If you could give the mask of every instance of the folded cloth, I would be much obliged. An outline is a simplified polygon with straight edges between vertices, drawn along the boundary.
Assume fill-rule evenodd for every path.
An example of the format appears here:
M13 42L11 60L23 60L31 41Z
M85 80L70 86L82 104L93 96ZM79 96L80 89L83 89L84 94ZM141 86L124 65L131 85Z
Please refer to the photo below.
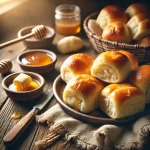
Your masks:
M138 149L142 149L142 148L149 137L150 135L150 115L147 115L137 120L131 124L130 124L123 126L118 126L109 124L101 126L96 126L84 123L74 118L73 118L65 113L58 104L56 104L44 113L40 115L36 116L36 120L40 123L42 123L47 122L48 126L50 129L50 133L43 139L35 143L37 149L44 149L50 146L51 145L61 137L65 137L66 141L70 141L75 144L75 146L79 147L79 149L90 150L102 150L100 149L109 150L117 149L119 150Z

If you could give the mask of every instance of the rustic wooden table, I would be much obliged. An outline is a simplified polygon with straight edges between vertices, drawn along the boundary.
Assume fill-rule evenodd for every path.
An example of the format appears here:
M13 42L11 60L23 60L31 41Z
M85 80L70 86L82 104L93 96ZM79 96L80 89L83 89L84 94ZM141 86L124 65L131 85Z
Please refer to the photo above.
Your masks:
M34 2L29 1L25 1L24 3L9 11L4 13L0 17L1 22L0 25L0 43L2 43L17 37L17 32L23 27L31 25L44 24L50 26L54 28L54 8L60 3L50 3L50 1L40 1L36 2L36 8L34 8ZM8 149L21 150L27 150L31 149L31 150L35 149L34 145L35 141L41 139L49 133L47 125L41 125L37 124L35 119L31 124L26 130L12 146L8 147L3 144L3 138L10 130L19 120L15 120L11 119L11 115L16 111L20 113L22 117L30 110L31 110L34 103L23 104L12 101L6 94L0 84L0 142L0 150ZM46 83L44 88L44 92L51 88L55 79L60 73L60 67L63 62L70 54L66 55L61 54L57 51L56 44L63 36L56 33L56 35L52 45L46 49L53 51L58 55L58 60L54 70L44 76ZM17 72L22 71L16 61L16 56L23 51L27 49L23 44L23 42L19 42L19 43L12 45L0 50L0 60L6 59L10 59L12 61L13 65L11 72ZM81 32L78 36L82 37L84 41L84 48L80 52L88 53L94 57L97 53L91 49L90 45L84 33L83 28ZM59 149L72 149L76 150L77 148L72 145L66 145L64 140L62 139L50 148L50 149L54 150ZM54 97L53 99L44 110L42 110L39 114L43 112L52 106L56 103L56 99ZM6 75L1 75L0 78L1 82Z
M50 26L54 28L54 11L56 6L61 3L57 0L53 1L49 0L45 1L41 0L35 1L37 0L28 1L30 0L22 0L22 3L19 3L19 0L12 0L16 4L16 8L12 8L7 5L6 4L6 8L2 5L0 5L0 9L3 8L3 9L10 8L10 11L0 11L0 43L2 43L17 37L17 32L22 28L26 26L33 25L42 24ZM8 147L3 144L3 138L10 129L20 120L15 120L11 119L11 115L16 111L20 113L22 117L30 110L31 110L34 103L18 103L11 100L6 94L0 84L0 145L0 150L10 149L13 150L27 150L31 149L31 150L35 149L34 142L41 139L48 134L48 126L44 125L37 124L35 119L31 124L26 130L19 138L13 146ZM46 80L46 84L44 88L44 92L51 88L55 79L60 73L60 67L63 62L70 54L64 55L59 53L56 47L57 42L64 36L57 34L51 46L46 49L53 51L58 55L58 60L54 70L44 76L45 80ZM12 61L13 65L11 72L17 72L22 71L16 61L16 56L23 51L27 49L20 41L19 43L12 45L0 50L0 60L6 59L10 59ZM80 0L72 1L67 0L62 3L73 3L79 5L81 9L82 15L82 23L86 16L92 12L99 10L106 5L110 1L100 0L102 1L95 0L95 3L90 2L93 0L87 0L85 9L85 1L80 2ZM79 36L84 40L84 47L79 52L87 53L95 58L97 56L97 52L93 50L84 32L83 27ZM56 143L49 149L54 150L77 150L77 148L71 144L66 144L64 139L62 139ZM53 100L47 105L45 109L40 112L41 113L53 106L57 102L54 97ZM5 76L1 75L0 80L2 81ZM121 5L121 2L117 2ZM126 5L128 4L126 1Z

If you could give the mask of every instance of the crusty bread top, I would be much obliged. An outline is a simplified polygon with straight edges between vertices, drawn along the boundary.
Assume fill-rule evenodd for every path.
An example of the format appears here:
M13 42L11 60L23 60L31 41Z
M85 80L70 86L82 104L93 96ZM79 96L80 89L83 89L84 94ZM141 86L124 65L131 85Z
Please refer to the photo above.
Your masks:
M148 7L147 9L146 5L138 3L133 3L135 4L132 4L127 8L125 12L130 16L128 17L131 17L139 13L148 13Z
M109 5L105 7L101 10L101 13L104 13L106 16L106 18L108 14L111 21L110 22L116 21L120 21L126 23L128 21L128 17L125 13L123 9L117 6L113 5Z
M130 96L132 98L135 96L142 96L143 98L143 93L137 88L130 84L124 83L120 84L111 84L107 86L102 90L101 94L102 98L103 96L105 97L109 97L109 99L113 98L115 100L116 104L117 104L121 105L119 104L124 103L124 101L130 100Z
M131 99L129 98L133 98L135 95L135 97L142 96L143 98L143 94L138 88L134 87L129 87L131 86L127 87L123 87L119 88L115 91L115 96L114 94L116 102L119 103L123 103L123 102Z
M136 57L135 58L135 54L134 56L133 54L129 52L124 50L120 50L119 52L120 52L127 56L129 59L132 65L132 70L136 70L138 67L138 61Z
M137 24L146 19L149 19L150 18L150 14L148 13L139 13L135 15L128 21L127 25L128 24L133 20L135 23L135 24L138 23ZM136 22L135 22L135 21L136 21Z
M115 22L109 23L105 28L103 31L102 36L102 38L108 40L121 42L126 43L131 43L132 40L131 35L129 29L127 25L121 22L117 21Z
M127 83L123 83L121 84L110 84L106 86L108 87L106 87L102 90L103 94L108 95L109 95L114 91L122 87L129 87L133 85Z
M102 60L104 58L105 59L107 63L111 65L113 63L114 63L119 66L120 66L120 67L125 65L125 63L129 62L129 60L126 55L123 54L117 51L107 51L105 52L100 54L98 57L102 57Z
M146 30L150 30L150 19L145 19L147 20L142 21L141 25L141 29Z
M150 82L150 65L143 65L139 67L138 68L138 69L132 72L130 76L129 77L129 82L130 82L135 85L140 84L148 83L147 84Z
M137 44L139 44L141 46L150 46L150 36L146 36L148 37L145 37L142 39L138 41L137 40Z
M74 72L79 73L81 73L84 72L87 68L89 71L94 61L94 59L90 56L86 54L80 53L72 55L65 60L62 66L68 68Z
M78 76L72 80L70 80L69 85L72 88L77 92L78 92L82 93L85 97L92 94L92 92L99 90L103 88L104 88L104 86L103 82L102 82L99 80L88 74L82 74Z

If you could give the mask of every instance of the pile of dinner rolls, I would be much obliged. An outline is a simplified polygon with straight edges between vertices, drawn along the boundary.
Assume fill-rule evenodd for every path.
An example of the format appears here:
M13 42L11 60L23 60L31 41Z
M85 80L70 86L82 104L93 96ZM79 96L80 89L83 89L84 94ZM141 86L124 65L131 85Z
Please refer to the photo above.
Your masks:
M83 53L74 54L68 57L63 63L60 70L62 79L66 84L65 88L63 92L63 99L65 103L74 109L83 113L89 113L99 108L105 113L112 118L121 118L133 115L144 111L146 104L150 103L150 65L138 66L138 62L135 56L129 52L121 50L119 51L108 51L102 53L95 59L88 55Z
M106 40L115 41L128 44L133 42L142 45L150 45L150 41L148 40L144 40L143 42L143 38L150 39L150 13L147 7L143 4L137 3L133 3L135 4L132 4L125 10L117 6L113 5L109 5L103 8L100 12L96 20L90 19L88 23L88 27L91 31L92 32Z

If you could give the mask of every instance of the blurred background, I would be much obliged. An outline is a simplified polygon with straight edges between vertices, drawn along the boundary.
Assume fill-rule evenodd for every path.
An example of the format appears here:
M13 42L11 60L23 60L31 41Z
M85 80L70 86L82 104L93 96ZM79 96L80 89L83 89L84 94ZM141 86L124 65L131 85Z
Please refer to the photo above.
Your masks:
M125 9L126 8L132 3L143 3L149 6L150 8L150 1L148 0L119 0L0 0L0 43L10 40L17 37L17 32L22 28L26 26L42 24L54 27L54 22L55 8L60 4L68 3L69 4L75 4L79 6L81 10L81 20L83 24L83 21L87 16L93 12L98 11L100 11L104 6L112 4L115 4ZM82 26L82 32L84 32ZM7 34L11 33L9 36Z

